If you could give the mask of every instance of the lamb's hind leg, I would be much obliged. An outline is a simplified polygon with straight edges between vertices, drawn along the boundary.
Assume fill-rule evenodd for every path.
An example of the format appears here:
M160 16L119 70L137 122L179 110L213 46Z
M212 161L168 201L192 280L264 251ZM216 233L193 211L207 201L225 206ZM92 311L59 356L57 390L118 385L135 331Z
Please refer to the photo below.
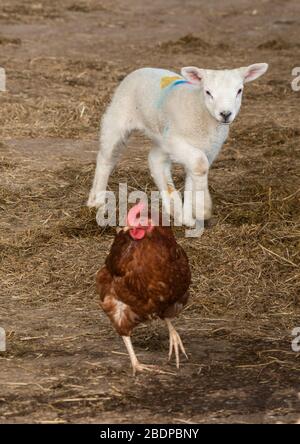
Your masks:
M100 138L100 150L98 154L95 174L92 187L89 196L87 204L90 207L94 207L98 208L98 211L105 211L105 194L109 177L119 158L121 153L126 145L129 132L124 129L120 129L112 124L111 119L104 119L102 126Z

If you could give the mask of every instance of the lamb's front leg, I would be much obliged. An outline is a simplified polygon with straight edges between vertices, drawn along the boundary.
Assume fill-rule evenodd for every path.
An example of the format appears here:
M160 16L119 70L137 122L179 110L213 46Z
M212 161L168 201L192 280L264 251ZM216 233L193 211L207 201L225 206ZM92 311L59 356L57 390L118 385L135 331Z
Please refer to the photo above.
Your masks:
M194 198L193 197L194 192L193 185L192 176L188 173L186 173L185 186L184 200L183 207L183 219L184 225L189 226L187 227L192 227L194 226L196 222L196 217L195 219L194 215L193 206L194 208L193 202Z
M172 177L171 172L171 161L168 155L159 147L155 147L150 151L148 161L149 159L149 167L153 178L158 188L161 193L162 200L164 208L168 213L173 215L177 220L181 221L182 215L182 202L181 198L179 194L176 190Z
M176 141L173 145L174 155L177 161L181 163L185 166L186 172L185 191L183 211L184 215L184 223L188 226L193 226L196 220L206 220L211 217L212 203L208 187L208 179L209 163L207 158L202 151L183 141Z
M196 159L196 166L192 170L187 172L186 183L185 190L189 192L185 194L185 201L188 201L184 206L184 215L189 215L189 207L187 206L192 206L192 214L195 219L200 220L207 220L211 218L212 210L212 202L208 187L208 168L209 166L206 157L203 157L203 159ZM198 168L201 163L202 167Z

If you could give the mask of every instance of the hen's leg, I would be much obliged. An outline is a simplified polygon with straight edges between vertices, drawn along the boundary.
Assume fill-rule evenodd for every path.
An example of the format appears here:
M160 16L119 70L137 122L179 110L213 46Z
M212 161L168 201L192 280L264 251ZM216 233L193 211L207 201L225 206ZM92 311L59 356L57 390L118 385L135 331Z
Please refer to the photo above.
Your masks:
M185 351L183 344L179 335L173 326L170 320L171 319L166 318L165 321L168 327L169 333L169 361L171 358L173 353L173 349L174 349L176 361L176 367L179 368L179 362L180 364L179 357L179 350L184 354L187 359L188 359L188 357Z
M131 362L133 370L133 376L135 376L136 372L141 371L153 371L159 373L165 373L157 367L153 365L145 365L140 363L137 358L132 345L131 338L128 336L122 336L124 342L128 352Z

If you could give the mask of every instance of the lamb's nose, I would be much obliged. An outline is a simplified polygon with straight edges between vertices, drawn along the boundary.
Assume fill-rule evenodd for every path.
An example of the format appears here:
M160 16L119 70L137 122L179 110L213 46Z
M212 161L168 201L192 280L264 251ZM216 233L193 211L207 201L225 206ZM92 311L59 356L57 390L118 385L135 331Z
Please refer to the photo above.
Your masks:
M232 114L232 112L230 111L222 111L224 112L220 112L221 117L223 118L224 122L227 122Z

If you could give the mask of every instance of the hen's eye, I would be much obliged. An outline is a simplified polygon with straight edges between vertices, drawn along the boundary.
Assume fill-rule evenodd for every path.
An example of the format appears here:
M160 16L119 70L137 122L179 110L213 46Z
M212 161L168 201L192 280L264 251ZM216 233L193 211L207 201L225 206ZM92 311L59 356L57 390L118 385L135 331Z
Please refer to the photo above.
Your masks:
M242 88L240 88L237 93L237 95L240 95L242 92Z
M212 98L213 98L212 93L211 95L210 91L206 90L206 94Z

